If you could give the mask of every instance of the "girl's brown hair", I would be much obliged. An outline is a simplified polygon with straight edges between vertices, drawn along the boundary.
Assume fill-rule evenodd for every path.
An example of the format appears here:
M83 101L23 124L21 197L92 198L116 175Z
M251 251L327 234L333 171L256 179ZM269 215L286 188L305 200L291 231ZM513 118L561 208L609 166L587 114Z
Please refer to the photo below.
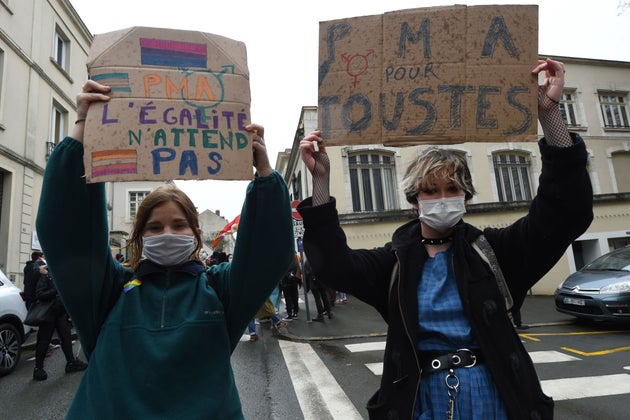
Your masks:
M172 201L178 204L184 213L189 224L192 229L196 241L196 246L192 254L193 259L199 260L200 251L202 247L202 241L197 210L193 203L187 195L175 185L171 184L167 184L159 187L144 198L138 208L128 246L129 252L129 265L135 270L137 269L142 256L143 246L143 234L148 220L152 211L155 207L167 202Z

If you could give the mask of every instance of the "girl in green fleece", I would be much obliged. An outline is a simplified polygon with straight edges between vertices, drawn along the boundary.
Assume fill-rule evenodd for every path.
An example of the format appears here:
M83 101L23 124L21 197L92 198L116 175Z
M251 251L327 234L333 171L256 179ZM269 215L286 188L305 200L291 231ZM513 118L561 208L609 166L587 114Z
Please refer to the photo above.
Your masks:
M253 124L246 127L252 133L256 177L248 187L240 218L239 231L232 261L206 268L199 259L202 243L197 211L189 198L175 186L163 186L148 195L139 206L129 246L131 268L122 265L112 257L109 245L105 190L103 184L85 184L82 145L85 118L91 102L109 100L109 88L89 80L77 98L78 120L71 135L56 147L47 164L37 221L37 230L52 275L77 331L89 363L66 418L112 419L187 418L239 419L243 416L230 362L230 357L246 327L293 260L294 246L290 200L286 183L270 165L263 137L263 127Z

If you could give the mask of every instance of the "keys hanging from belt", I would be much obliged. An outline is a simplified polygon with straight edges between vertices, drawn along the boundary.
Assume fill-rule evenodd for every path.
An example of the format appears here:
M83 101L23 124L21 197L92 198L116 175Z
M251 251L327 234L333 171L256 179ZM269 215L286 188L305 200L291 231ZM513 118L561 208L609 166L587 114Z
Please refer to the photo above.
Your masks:
M447 393L449 398L448 408L446 413L447 417L447 420L454 420L455 410L455 401L459 391L459 386L460 382L458 378L453 369L449 369L449 373L445 376L445 381L447 389Z

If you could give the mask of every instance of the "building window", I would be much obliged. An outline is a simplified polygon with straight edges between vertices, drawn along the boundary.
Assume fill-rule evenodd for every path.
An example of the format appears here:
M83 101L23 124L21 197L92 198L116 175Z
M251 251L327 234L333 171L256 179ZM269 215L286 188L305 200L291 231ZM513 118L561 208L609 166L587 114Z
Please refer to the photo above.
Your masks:
M2 114L1 109L1 105L4 101L2 99L3 93L4 69L5 65L4 63L4 59L5 55L4 54L4 49L3 51L0 47L0 117Z
M46 158L48 158L57 144L66 136L67 130L68 112L58 103L54 101L52 106L51 125L50 137L46 145Z
M130 219L134 219L136 216L138 208L143 199L151 192L149 191L129 191L129 213Z
M294 173L292 176L291 183L291 192L292 200L300 200L300 202L303 198L301 174L301 172L296 173L298 174Z
M393 154L389 153L363 153L360 152L348 155L348 159L353 211L359 212L364 211L383 211L396 209L395 176L395 163Z
M528 200L532 200L532 188L530 178L530 172L531 162L529 154L511 151L494 153L492 157L499 199L500 202L506 202Z
M605 128L630 128L628 116L627 99L626 101L627 94L606 92L598 94Z
M3 51L0 47L0 96L1 98L2 88L2 84L4 77L4 49Z
M563 119L568 127L578 127L581 125L578 118L577 107L577 97L575 91L565 91L562 95L560 103L560 109Z
M623 193L630 192L630 152L622 150L611 153L611 161L614 173L614 181L616 184L616 188L614 188L613 192L621 192Z
M69 49L69 40L67 36L58 28L55 30L54 43L53 59L62 69L67 70Z

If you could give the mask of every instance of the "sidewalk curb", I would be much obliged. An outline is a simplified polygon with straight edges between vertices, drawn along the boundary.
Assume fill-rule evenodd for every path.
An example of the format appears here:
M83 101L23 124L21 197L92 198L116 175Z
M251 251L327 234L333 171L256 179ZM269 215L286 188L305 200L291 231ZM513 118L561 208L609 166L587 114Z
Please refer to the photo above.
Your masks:
M567 320L565 321L559 321L540 323L534 323L528 324L530 328L537 327L559 326L566 325L570 325L575 323L575 321L573 320Z
M301 342L320 341L327 341L344 339L367 338L379 337L383 337L387 336L387 333L371 333L351 335L329 336L317 336L303 337L292 334L288 332L279 332L278 335L279 338L291 341Z
M304 337L293 334L289 332L278 331L275 335L280 339L298 342L325 341L348 339L365 338L386 337L388 332L371 333L351 335L329 336L308 336ZM571 319L566 321L562 321L541 323L535 323L529 324L529 329L533 328L555 326L570 325L574 322ZM528 333L524 330L517 329L516 331L519 335Z

